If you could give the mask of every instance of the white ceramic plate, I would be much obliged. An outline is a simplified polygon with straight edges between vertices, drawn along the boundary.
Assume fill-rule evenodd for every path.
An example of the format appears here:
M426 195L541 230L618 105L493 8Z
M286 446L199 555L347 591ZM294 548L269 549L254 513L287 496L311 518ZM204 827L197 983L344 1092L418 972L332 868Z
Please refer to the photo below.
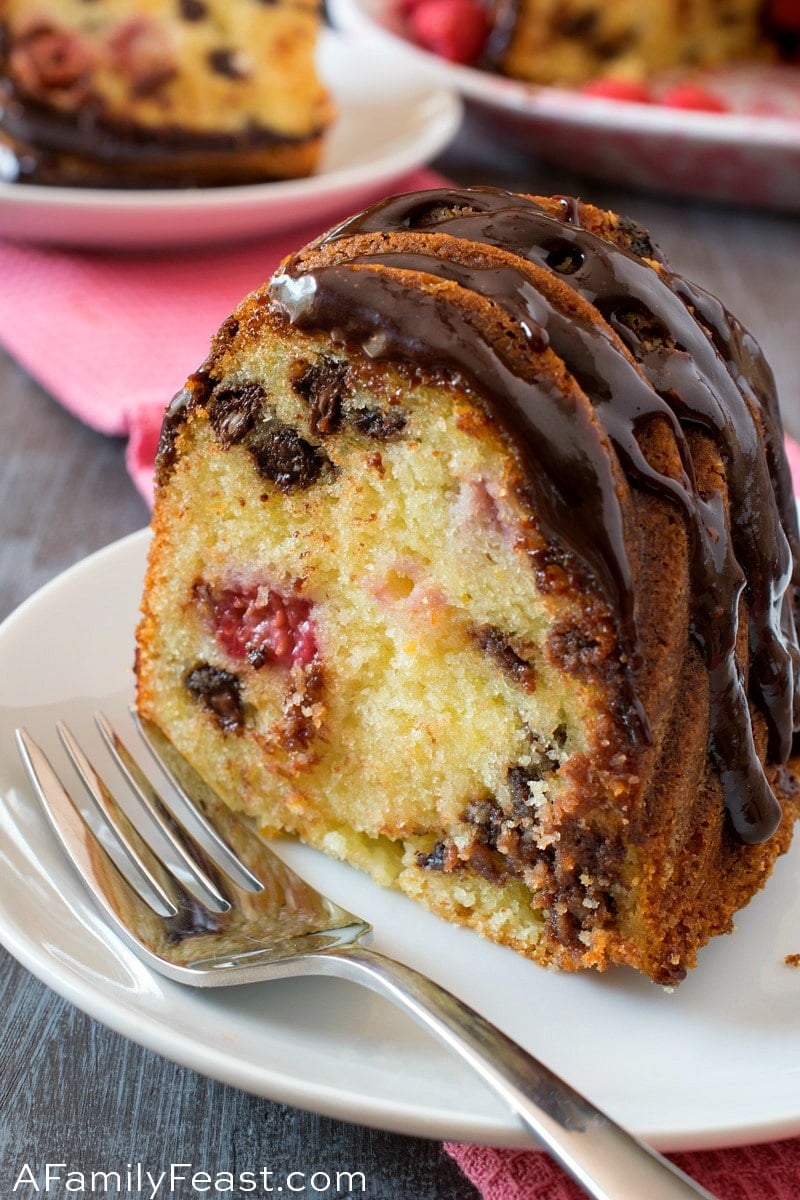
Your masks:
M559 88L538 87L466 66L452 64L416 46L404 35L395 0L332 0L335 23L352 33L371 34L377 45L390 45L404 53L408 69L427 70L431 79L460 92L488 118L492 132L513 145L582 174L598 176L618 185L629 184L672 193L794 211L800 210L800 68L745 65L725 68L695 77L729 102L732 112L719 114L602 99Z
M422 71L409 66L390 44L377 48L327 31L321 41L320 70L331 90L339 113L330 133L318 174L304 179L230 187L143 191L64 188L0 183L0 237L66 245L111 248L173 247L226 241L281 231L312 221L322 224L362 206L388 190L391 182L435 157L453 137L461 120L461 105L456 95Z
M524 1146L526 1139L508 1113L464 1068L383 1000L346 982L309 979L210 991L184 989L148 972L108 930L60 853L39 810L13 748L13 726L24 723L61 764L51 724L61 715L79 732L89 730L91 710L99 703L121 721L130 697L132 646L147 540L143 531L98 553L48 585L0 626L0 939L15 956L46 983L92 1016L151 1049L204 1073L258 1094L344 1119L430 1137ZM623 1122L664 1149L710 1147L800 1133L800 972L783 964L785 954L800 951L800 844L780 863L767 889L742 914L736 936L715 940L684 984L671 995L626 970L573 976L551 973L428 914L404 896L380 889L359 873L301 846L280 842L276 848L311 882L375 925L375 946L414 965L463 997Z

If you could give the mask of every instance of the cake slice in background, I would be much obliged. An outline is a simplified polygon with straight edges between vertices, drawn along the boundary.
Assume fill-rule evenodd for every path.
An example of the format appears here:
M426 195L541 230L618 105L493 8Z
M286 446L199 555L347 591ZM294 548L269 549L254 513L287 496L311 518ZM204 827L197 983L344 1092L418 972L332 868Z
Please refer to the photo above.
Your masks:
M799 796L790 758L796 717L798 649L794 620L797 525L772 378L756 344L719 302L671 271L645 231L632 222L569 199L538 199L475 187L417 193L381 203L294 256L221 327L208 359L167 411L161 440L152 545L137 650L138 703L223 797L269 834L288 832L402 890L440 914L547 965L573 970L626 963L664 984L680 980L710 937L731 930L734 914L763 884L791 837Z
M319 24L317 0L91 0L0 0L0 173L5 179L52 184L111 186L215 185L308 175L316 166L333 109L313 63Z
M640 80L667 70L712 67L737 59L763 57L767 50L760 22L761 0L731 0L723 6L715 0L647 0L567 0L498 0L495 6L496 26L486 52L493 65L509 75L539 83L572 86L600 77Z
M573 88L612 80L617 89L594 92L610 98L658 102L659 94L648 93L643 85L664 75L666 81L739 61L796 61L800 42L800 3L793 0L687 0L539 0L397 0L399 20L414 41L441 57L538 84Z

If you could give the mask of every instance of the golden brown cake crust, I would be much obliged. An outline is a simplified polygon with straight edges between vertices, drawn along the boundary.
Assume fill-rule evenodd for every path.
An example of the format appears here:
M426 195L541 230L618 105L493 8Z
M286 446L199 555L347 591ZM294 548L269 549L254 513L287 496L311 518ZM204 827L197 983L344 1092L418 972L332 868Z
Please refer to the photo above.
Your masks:
M352 389L402 397L409 424L380 444L381 469L399 470L399 455L412 454L417 392L449 395L456 429L503 462L506 501L515 520L513 562L523 563L548 623L536 670L519 657L525 647L488 624L472 643L512 684L516 695L536 691L537 672L562 680L580 717L582 744L569 740L560 760L556 728L542 787L558 782L545 796L531 767L511 766L498 794L466 799L457 833L416 852L399 877L400 885L441 913L565 970L628 963L663 984L679 982L708 938L731 929L734 914L766 880L775 858L787 848L798 809L797 783L791 764L781 766L768 751L768 721L752 694L742 720L768 779L760 815L732 810L709 750L711 713L718 702L697 636L697 578L686 524L673 499L637 478L609 438L573 353L560 349L558 319L601 338L629 382L648 389L655 356L684 353L635 308L630 325L586 295L563 242L589 258L597 239L619 248L631 270L650 272L654 287L681 290L644 230L618 216L562 199L508 198L481 189L423 195L416 226L412 198L372 211L290 259L277 283L248 297L219 332L206 363L167 418L162 439L154 546L139 637L138 704L150 716L162 721L158 658L164 653L160 596L176 529L191 521L185 491L200 444L213 459L215 479L239 453L258 456L252 429L264 400L247 409L249 426L241 433L244 382L269 347L282 347L304 380L331 343L350 363ZM570 543L555 537L531 487L530 462L487 389L445 361L436 369L410 339L399 354L384 312L372 318L383 339L364 356L356 311L364 287L373 299L392 285L391 302L409 295L421 327L434 311L487 347L500 367L535 388L553 387L580 420L587 446L607 464L636 604L636 642L626 639L610 579L603 584ZM682 431L665 410L636 427L643 465L663 481L681 482L691 462L692 485L703 504L725 495L725 522L733 520L726 497L733 470L712 432ZM317 394L297 409L304 444L331 463L298 493L313 513L314 481L342 479L353 467L345 428L363 408L350 409L343 367L317 369ZM329 850L332 825L320 816L303 773L320 769L300 755L291 769L295 790L283 809L254 797L251 811L270 828L286 828ZM494 244L480 214L506 205L547 229L546 260ZM509 279L549 307L548 340L525 334L503 300ZM315 305L330 279L355 303L328 320L292 287L313 278ZM774 456L776 411L765 391L745 406L759 441ZM522 881L539 916L535 940L518 921L499 929L492 912L517 905ZM736 657L744 680L750 669L752 610L739 600ZM681 296L688 319L701 321L702 339L719 314L698 290ZM765 835L776 797L784 813L778 831ZM764 498L788 521L779 485ZM383 822L383 836L398 837L401 826ZM523 811L538 796L535 826ZM638 724L637 711L645 713L649 737ZM355 842L342 854L358 862ZM374 445L365 468L376 471ZM260 501L275 503L268 487ZM759 387L766 387L757 355ZM304 398L311 384L293 388Z

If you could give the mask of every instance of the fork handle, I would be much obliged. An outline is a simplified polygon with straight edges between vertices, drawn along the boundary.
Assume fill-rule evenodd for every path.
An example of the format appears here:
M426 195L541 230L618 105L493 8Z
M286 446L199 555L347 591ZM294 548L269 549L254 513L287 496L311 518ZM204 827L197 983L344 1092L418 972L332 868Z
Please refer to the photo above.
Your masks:
M458 998L411 968L357 943L311 956L306 961L309 973L331 974L364 985L394 1002L469 1064L513 1110L525 1126L593 1200L685 1200L714 1197L668 1161L618 1125L573 1088Z

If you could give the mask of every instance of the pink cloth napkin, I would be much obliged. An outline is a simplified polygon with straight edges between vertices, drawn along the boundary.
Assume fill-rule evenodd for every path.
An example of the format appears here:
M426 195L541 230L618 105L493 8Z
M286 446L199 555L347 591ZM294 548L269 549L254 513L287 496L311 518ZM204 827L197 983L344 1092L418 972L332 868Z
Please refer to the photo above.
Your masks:
M797 1200L800 1195L800 1138L756 1146L712 1151L678 1154L670 1156L678 1166L720 1200ZM585 1200L585 1195L544 1153L447 1144L445 1148L486 1200Z
M153 463L164 406L205 356L210 338L241 297L265 281L282 257L319 233L320 229L300 229L245 245L169 255L82 253L0 243L0 342L64 406L89 425L107 434L128 436L127 463L133 479L148 503L151 499ZM797 1200L800 1196L800 1138L762 1146L674 1156L679 1165L721 1200ZM487 1200L580 1200L582 1194L545 1154L447 1143L445 1148ZM397 192L439 185L443 181L432 172L420 171L397 184ZM787 445L796 491L800 492L800 447L790 441Z
M65 407L90 426L109 435L128 435L127 464L135 483L149 504L152 497L152 468L162 415L168 401L206 356L211 337L240 299L265 281L283 257L323 231L306 227L241 245L170 254L139 254L83 253L0 242L0 343ZM397 182L397 193L442 185L442 176L422 169ZM339 220L349 215L350 208L334 216Z

